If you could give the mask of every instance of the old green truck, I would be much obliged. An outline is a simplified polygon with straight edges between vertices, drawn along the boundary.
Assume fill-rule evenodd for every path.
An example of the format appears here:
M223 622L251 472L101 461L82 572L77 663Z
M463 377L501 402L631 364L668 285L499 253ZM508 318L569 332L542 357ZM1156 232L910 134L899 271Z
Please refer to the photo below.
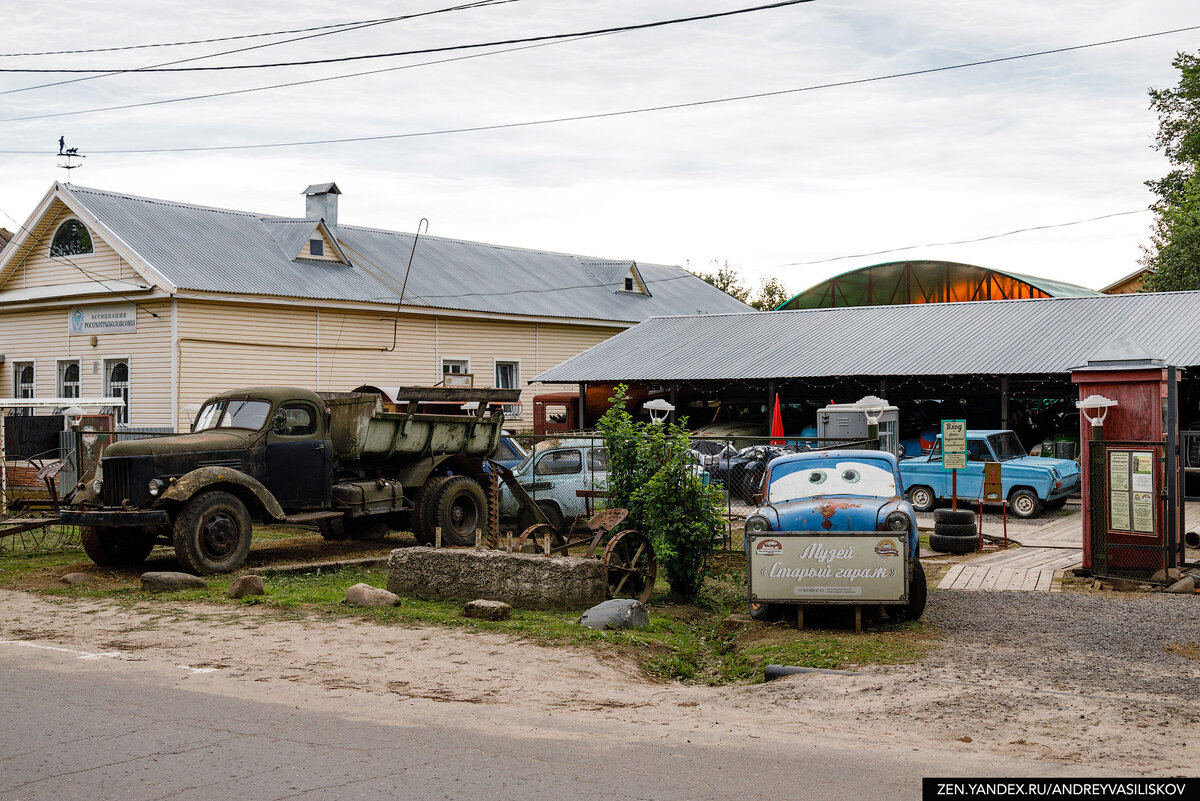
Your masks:
M394 389L396 403L385 412L383 395L373 392L315 392L297 387L269 386L224 392L203 403L190 434L116 442L108 447L94 476L85 478L68 507L59 514L63 523L79 525L85 553L99 565L141 563L156 544L172 545L182 567L198 574L229 573L242 565L248 555L254 523L316 523L325 539L380 539L391 529L411 529L421 543L431 543L438 528L447 544L474 544L477 530L487 529L489 477L482 466L498 445L504 420L499 404L517 402L520 390L405 387Z

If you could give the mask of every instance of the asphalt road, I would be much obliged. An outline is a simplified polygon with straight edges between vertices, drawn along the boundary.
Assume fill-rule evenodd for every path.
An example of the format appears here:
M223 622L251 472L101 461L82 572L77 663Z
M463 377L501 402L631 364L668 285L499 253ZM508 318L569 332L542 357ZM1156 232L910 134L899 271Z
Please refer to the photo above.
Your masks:
M548 799L577 801L625 799L896 799L920 797L920 777L927 775L1038 776L1071 772L1056 763L955 753L952 763L937 750L921 743L899 746L849 740L829 741L767 732L760 738L635 725L596 714L587 718L546 709L520 720L501 709L465 703L406 704L384 697L317 698L302 685L268 681L255 698L218 672L89 654L44 641L0 640L0 799L167 799L217 801L225 799ZM797 718L820 712L798 708Z

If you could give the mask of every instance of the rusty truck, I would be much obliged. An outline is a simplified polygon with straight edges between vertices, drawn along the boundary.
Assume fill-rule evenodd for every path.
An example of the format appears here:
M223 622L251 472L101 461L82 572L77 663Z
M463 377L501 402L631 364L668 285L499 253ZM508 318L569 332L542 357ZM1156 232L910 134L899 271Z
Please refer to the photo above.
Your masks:
M420 543L432 543L439 528L446 544L474 545L477 530L487 530L491 480L483 465L500 441L504 418L500 404L517 402L519 389L393 388L403 403L385 408L379 392L317 392L294 387L272 386L222 392L202 404L189 434L117 442L108 446L94 475L82 480L69 507L60 512L61 522L78 525L85 553L99 565L142 563L156 544L173 546L180 566L200 575L231 572L245 563L255 523L315 523L325 539L381 539L392 529L413 531ZM444 409L456 403L463 413L427 412L428 408Z

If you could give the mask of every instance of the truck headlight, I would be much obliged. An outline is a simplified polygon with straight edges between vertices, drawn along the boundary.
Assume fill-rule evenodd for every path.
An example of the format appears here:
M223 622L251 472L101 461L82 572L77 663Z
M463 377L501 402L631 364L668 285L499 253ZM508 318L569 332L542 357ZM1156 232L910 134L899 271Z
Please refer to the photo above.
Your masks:
M92 482L91 487L93 494L99 495L102 493L103 483L100 479L97 479Z
M148 492L152 497L156 497L167 487L166 482L157 478L151 480L148 484Z
M911 523L909 516L905 512L896 511L889 514L885 519L885 529L892 531L909 531Z
M756 532L769 531L771 527L769 521L763 515L753 515L746 519L745 527L745 531L750 532Z

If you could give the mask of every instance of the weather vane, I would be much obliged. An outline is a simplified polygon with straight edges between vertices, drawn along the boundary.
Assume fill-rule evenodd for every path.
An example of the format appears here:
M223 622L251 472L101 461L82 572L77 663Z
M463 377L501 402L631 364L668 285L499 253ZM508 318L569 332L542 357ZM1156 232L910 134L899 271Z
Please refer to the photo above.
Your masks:
M67 183L70 183L70 171L83 166L83 164L74 163L72 159L81 159L87 157L79 153L77 147L65 148L65 138L60 136L58 143L59 146L58 155L66 158L67 164L58 163L58 167L68 171L68 179Z

